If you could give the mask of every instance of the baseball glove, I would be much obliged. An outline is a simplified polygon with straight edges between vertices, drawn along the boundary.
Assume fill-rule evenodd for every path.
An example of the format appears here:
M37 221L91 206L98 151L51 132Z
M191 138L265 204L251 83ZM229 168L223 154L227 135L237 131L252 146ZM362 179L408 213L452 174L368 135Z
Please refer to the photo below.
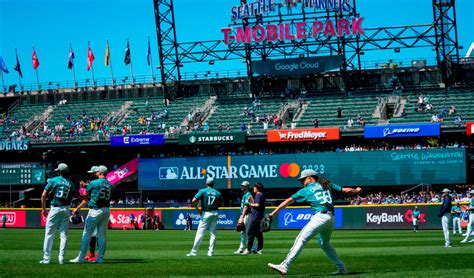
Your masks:
M235 231L236 230L238 232L246 231L245 230L245 224L243 223L237 223Z
M261 222L260 229L261 232L269 232L271 229L272 219L267 213Z
M70 216L70 222L75 225L79 224L83 222L82 218L80 214L75 214Z

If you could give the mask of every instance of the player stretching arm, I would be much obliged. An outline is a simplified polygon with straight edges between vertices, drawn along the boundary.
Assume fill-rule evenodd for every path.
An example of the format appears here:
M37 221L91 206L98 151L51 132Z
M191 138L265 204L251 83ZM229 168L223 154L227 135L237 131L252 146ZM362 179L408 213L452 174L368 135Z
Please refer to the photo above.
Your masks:
M324 179L319 178L314 170L303 170L298 181L302 183L303 188L279 205L269 216L273 218L282 209L296 202L306 202L310 203L313 215L310 220L300 232L296 239L285 260L280 264L267 264L270 268L285 276L288 271L290 266L296 259L303 249L306 243L319 233L319 243L321 247L330 260L336 265L337 271L333 273L334 275L347 274L348 270L343 262L338 256L330 241L331 236L335 220L333 215L334 209L332 195L332 191L338 191L347 194L359 194L361 190L360 186L355 189L349 188L343 188Z

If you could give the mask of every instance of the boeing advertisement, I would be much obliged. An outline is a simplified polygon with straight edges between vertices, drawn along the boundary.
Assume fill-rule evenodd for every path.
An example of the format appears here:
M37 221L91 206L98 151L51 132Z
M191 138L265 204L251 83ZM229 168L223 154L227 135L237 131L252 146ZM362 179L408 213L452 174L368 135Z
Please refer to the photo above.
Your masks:
M437 124L400 124L376 126L366 126L364 129L364 138L391 138L414 137L426 137L433 136L437 137L440 136L440 124L436 123Z

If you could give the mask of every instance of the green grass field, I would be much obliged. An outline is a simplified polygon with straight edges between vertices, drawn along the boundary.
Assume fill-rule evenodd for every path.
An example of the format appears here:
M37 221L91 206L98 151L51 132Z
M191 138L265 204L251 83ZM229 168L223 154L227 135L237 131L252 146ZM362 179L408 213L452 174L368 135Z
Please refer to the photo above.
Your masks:
M239 244L239 233L231 231L219 231L214 257L206 257L209 236L207 234L197 257L185 257L190 250L196 231L109 231L106 261L103 265L86 264L80 265L67 264L58 266L57 261L59 234L55 240L52 265L38 265L42 257L43 230L6 229L0 231L0 277L131 277L174 276L210 276L219 277L262 276L275 277L279 276L267 267L267 262L280 263L285 257L297 235L297 231L273 231L265 234L264 255L241 256L233 254ZM416 234L410 231L334 231L332 242L354 277L473 277L474 244L460 245L460 237L454 238L454 248L443 248L442 231L422 231ZM318 246L316 240L312 240L307 246L290 270L287 276L316 277L329 275L335 269ZM67 259L72 259L77 255L81 236L81 230L70 230Z

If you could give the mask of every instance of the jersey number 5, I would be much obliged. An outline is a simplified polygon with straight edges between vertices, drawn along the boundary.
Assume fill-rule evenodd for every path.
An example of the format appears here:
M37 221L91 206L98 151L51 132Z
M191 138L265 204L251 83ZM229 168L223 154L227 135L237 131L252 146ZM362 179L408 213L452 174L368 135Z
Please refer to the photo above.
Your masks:
M99 198L101 199L108 200L110 199L111 191L109 186L107 186L103 185L101 189Z

